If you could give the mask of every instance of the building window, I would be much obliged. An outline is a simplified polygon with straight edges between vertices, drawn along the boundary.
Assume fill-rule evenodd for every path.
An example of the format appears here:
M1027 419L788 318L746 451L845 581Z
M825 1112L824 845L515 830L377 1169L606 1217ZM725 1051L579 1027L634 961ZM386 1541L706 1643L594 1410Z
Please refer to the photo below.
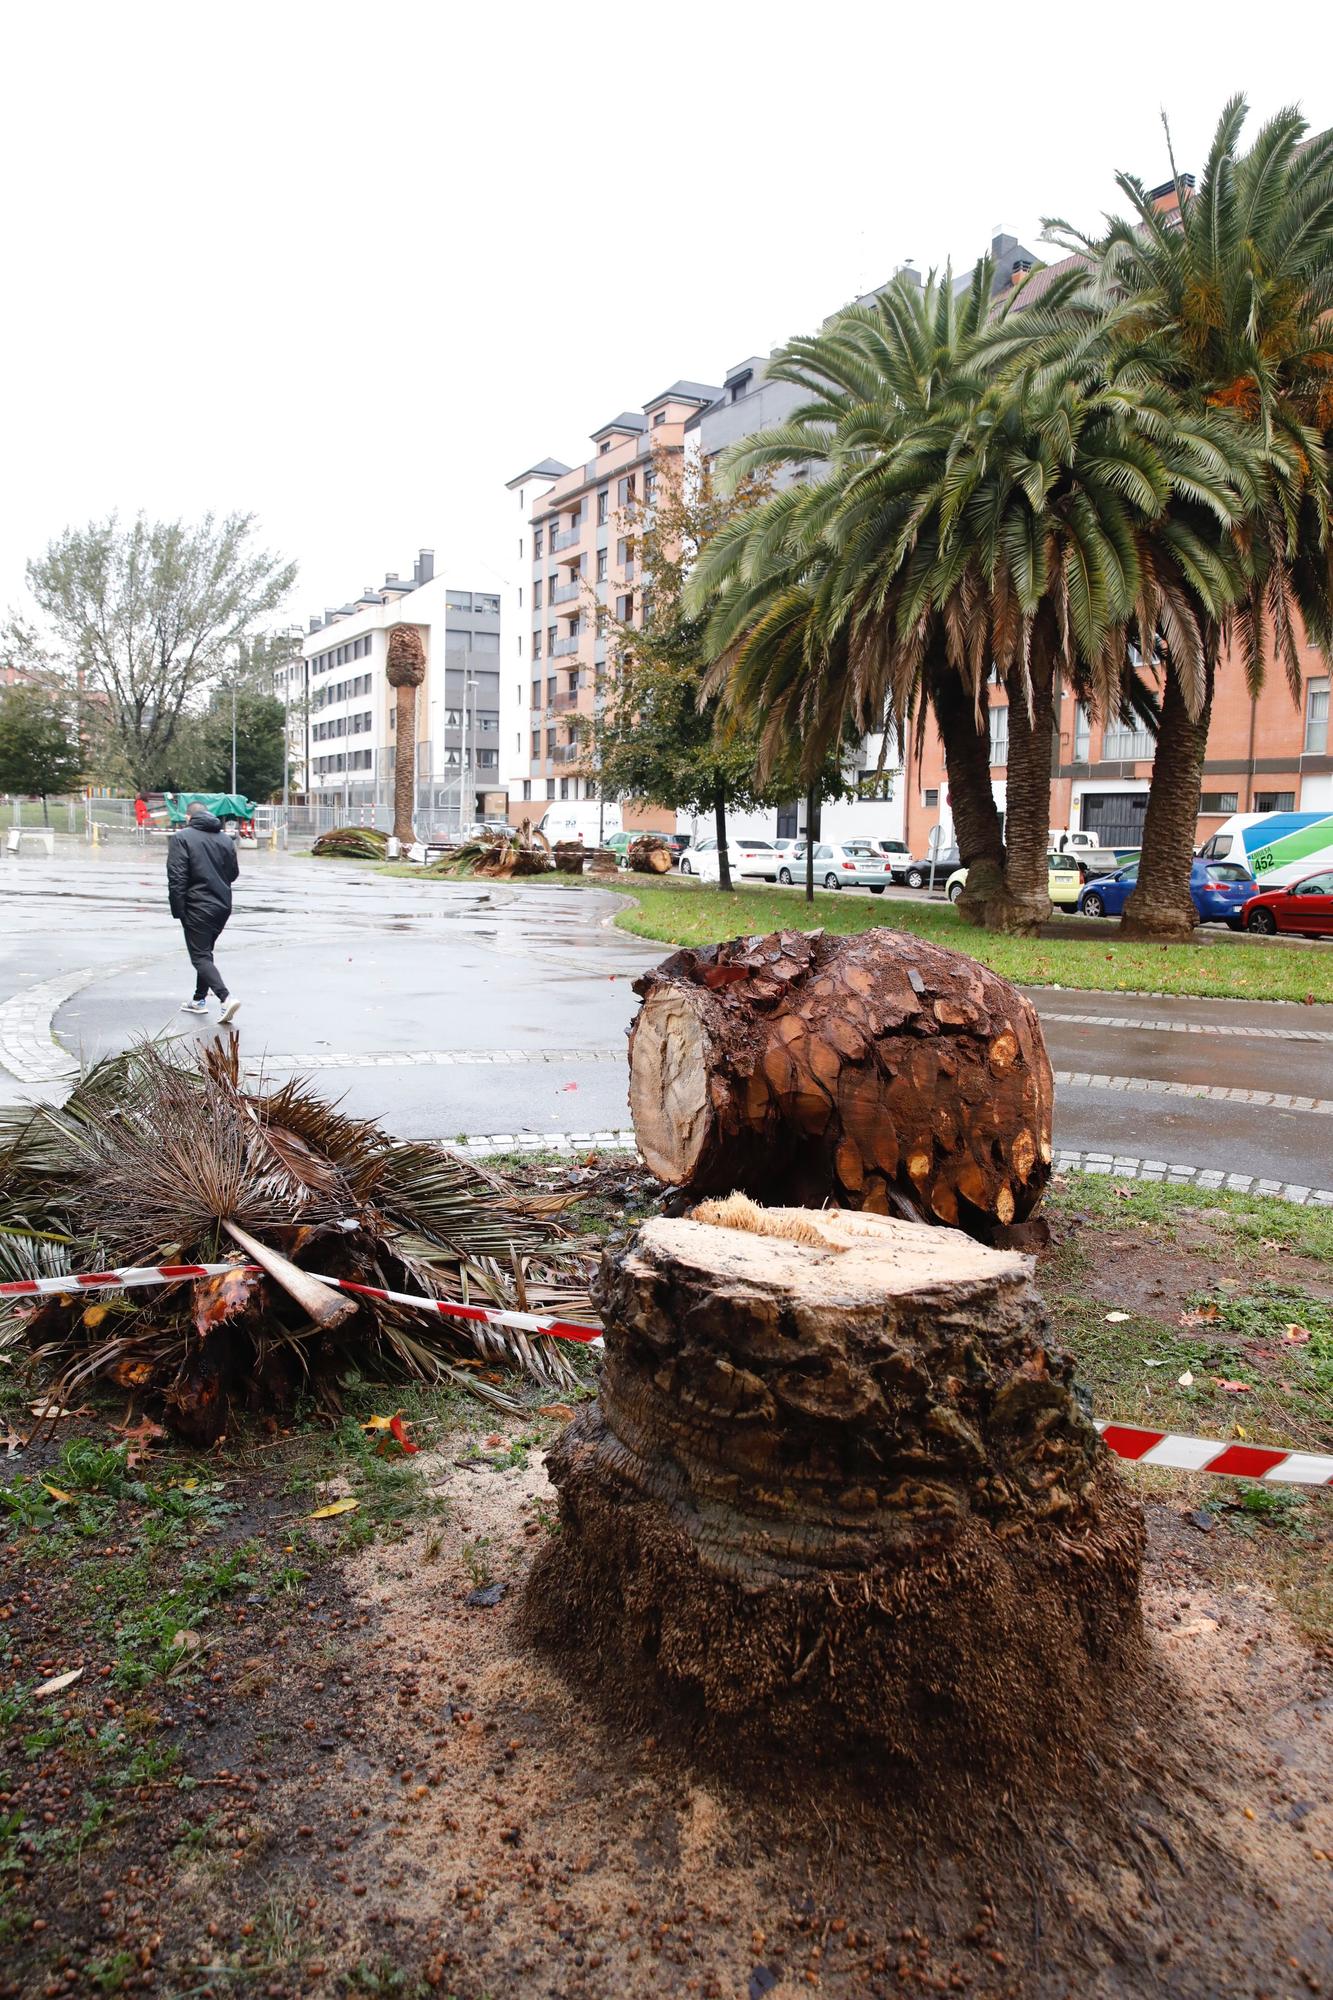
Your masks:
M653 422L655 427L664 423L666 418L666 412L665 410L654 413Z
M644 494L645 502L652 502L655 496L657 481L657 472L653 469L648 467L645 471L644 480Z
M596 579L599 583L607 581L608 573L608 552L605 548L597 551L597 560Z
M1007 766L1008 752L1008 706L991 706L988 711L989 737L989 761L992 766Z
M619 480L617 487L617 506L622 509L628 506L634 499L636 495L636 481L634 475L630 475Z
M598 491L597 500L597 526L605 526L608 518L609 500L609 489L605 488Z
M747 371L727 383L729 399L733 404L749 392L749 387L752 377L752 371Z
M534 730L531 736L531 757L533 761L539 761L541 757L541 732Z
M611 440L607 439L600 444L599 449L599 455L605 455L609 453L611 448Z
M1259 792L1254 795L1253 810L1258 813L1290 812L1294 810L1295 795L1292 791L1274 792Z
M542 579L534 579L533 590L533 608L535 612L542 608Z
M567 777L560 780L560 796L563 801L569 798L569 781Z
M522 658L523 644L522 634L518 634L516 640L518 656Z
M937 788L928 788L923 791L923 809L937 808L939 803L939 793Z
M1328 733L1330 686L1330 677L1312 679L1307 686L1304 750L1305 754L1325 755L1328 751Z
M532 655L534 660L540 659L542 650L542 636L540 630L535 630L532 636Z
M524 779L522 782L522 794L524 801L530 801L532 796L531 783L531 779Z
M622 624L629 624L633 622L634 600L633 593L618 596L616 600L616 617L618 622Z
M523 586L518 586L518 603L521 608L523 602Z
M1238 794L1234 792L1201 793L1199 812L1205 815L1231 815L1238 811Z
M1118 718L1108 723L1104 732L1101 755L1103 760L1126 762L1152 760L1155 750L1155 740L1151 732L1136 721L1127 724Z
M533 561L539 560L543 553L543 529L538 526L533 529Z
M547 628L547 646L548 654L553 651L558 639L558 627L553 624Z

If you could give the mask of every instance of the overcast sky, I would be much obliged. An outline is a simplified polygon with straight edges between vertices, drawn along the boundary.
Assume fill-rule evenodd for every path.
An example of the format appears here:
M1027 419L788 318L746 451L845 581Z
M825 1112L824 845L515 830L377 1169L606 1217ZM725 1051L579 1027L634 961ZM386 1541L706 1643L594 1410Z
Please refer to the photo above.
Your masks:
M1181 168L1198 163L1225 97L1244 90L1257 118L1296 98L1314 125L1330 119L1327 64L1295 61L1329 30L1326 5L1295 0L1268 34L1201 33L1198 13L1127 0L1113 8L1048 3L908 9L859 0L622 4L462 5L229 0L225 6L67 0L56 6L10 6L0 29L0 179L6 202L0 609L23 604L23 563L65 527L116 510L164 518L240 509L257 514L267 543L300 564L291 620L340 602L432 544L451 582L492 588L515 554L517 509L503 482L538 457L582 457L591 429L683 376L716 383L730 363L797 333L904 262L969 264L999 223L1034 246L1044 212L1092 225L1115 198L1114 169L1167 178L1160 110L1169 111Z

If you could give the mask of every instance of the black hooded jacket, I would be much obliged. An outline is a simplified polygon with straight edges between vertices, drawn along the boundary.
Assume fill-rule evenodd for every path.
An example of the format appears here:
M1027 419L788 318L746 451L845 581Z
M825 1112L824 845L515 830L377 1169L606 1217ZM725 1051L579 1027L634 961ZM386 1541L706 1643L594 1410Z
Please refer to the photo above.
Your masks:
M193 919L225 921L232 909L231 883L237 878L239 867L236 842L222 831L220 821L209 812L196 812L168 841L166 866L171 916L183 922Z

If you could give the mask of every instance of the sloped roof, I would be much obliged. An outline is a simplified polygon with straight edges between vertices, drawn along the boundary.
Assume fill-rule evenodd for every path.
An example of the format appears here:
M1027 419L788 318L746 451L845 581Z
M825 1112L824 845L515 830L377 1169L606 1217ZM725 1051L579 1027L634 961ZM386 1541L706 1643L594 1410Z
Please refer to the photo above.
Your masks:
M530 477L559 478L567 474L572 468L551 457L547 457L527 468L506 482L506 489L510 490Z

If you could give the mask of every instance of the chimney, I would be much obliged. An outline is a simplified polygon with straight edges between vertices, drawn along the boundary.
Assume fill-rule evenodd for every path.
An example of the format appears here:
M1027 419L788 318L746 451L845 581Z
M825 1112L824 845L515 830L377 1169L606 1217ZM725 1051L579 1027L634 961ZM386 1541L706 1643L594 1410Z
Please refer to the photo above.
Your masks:
M321 620L318 615L312 615L309 620L308 629L310 633L317 632L321 627Z
M1032 259L1015 259L1010 274L1010 287L1015 288L1023 282L1032 269Z
M401 589L398 573L394 572L386 573L384 588Z
M419 553L416 566L419 583L424 584L434 579L434 549L422 548Z
M323 617L322 624L326 626L332 623L335 617L335 612L333 608L325 607Z

